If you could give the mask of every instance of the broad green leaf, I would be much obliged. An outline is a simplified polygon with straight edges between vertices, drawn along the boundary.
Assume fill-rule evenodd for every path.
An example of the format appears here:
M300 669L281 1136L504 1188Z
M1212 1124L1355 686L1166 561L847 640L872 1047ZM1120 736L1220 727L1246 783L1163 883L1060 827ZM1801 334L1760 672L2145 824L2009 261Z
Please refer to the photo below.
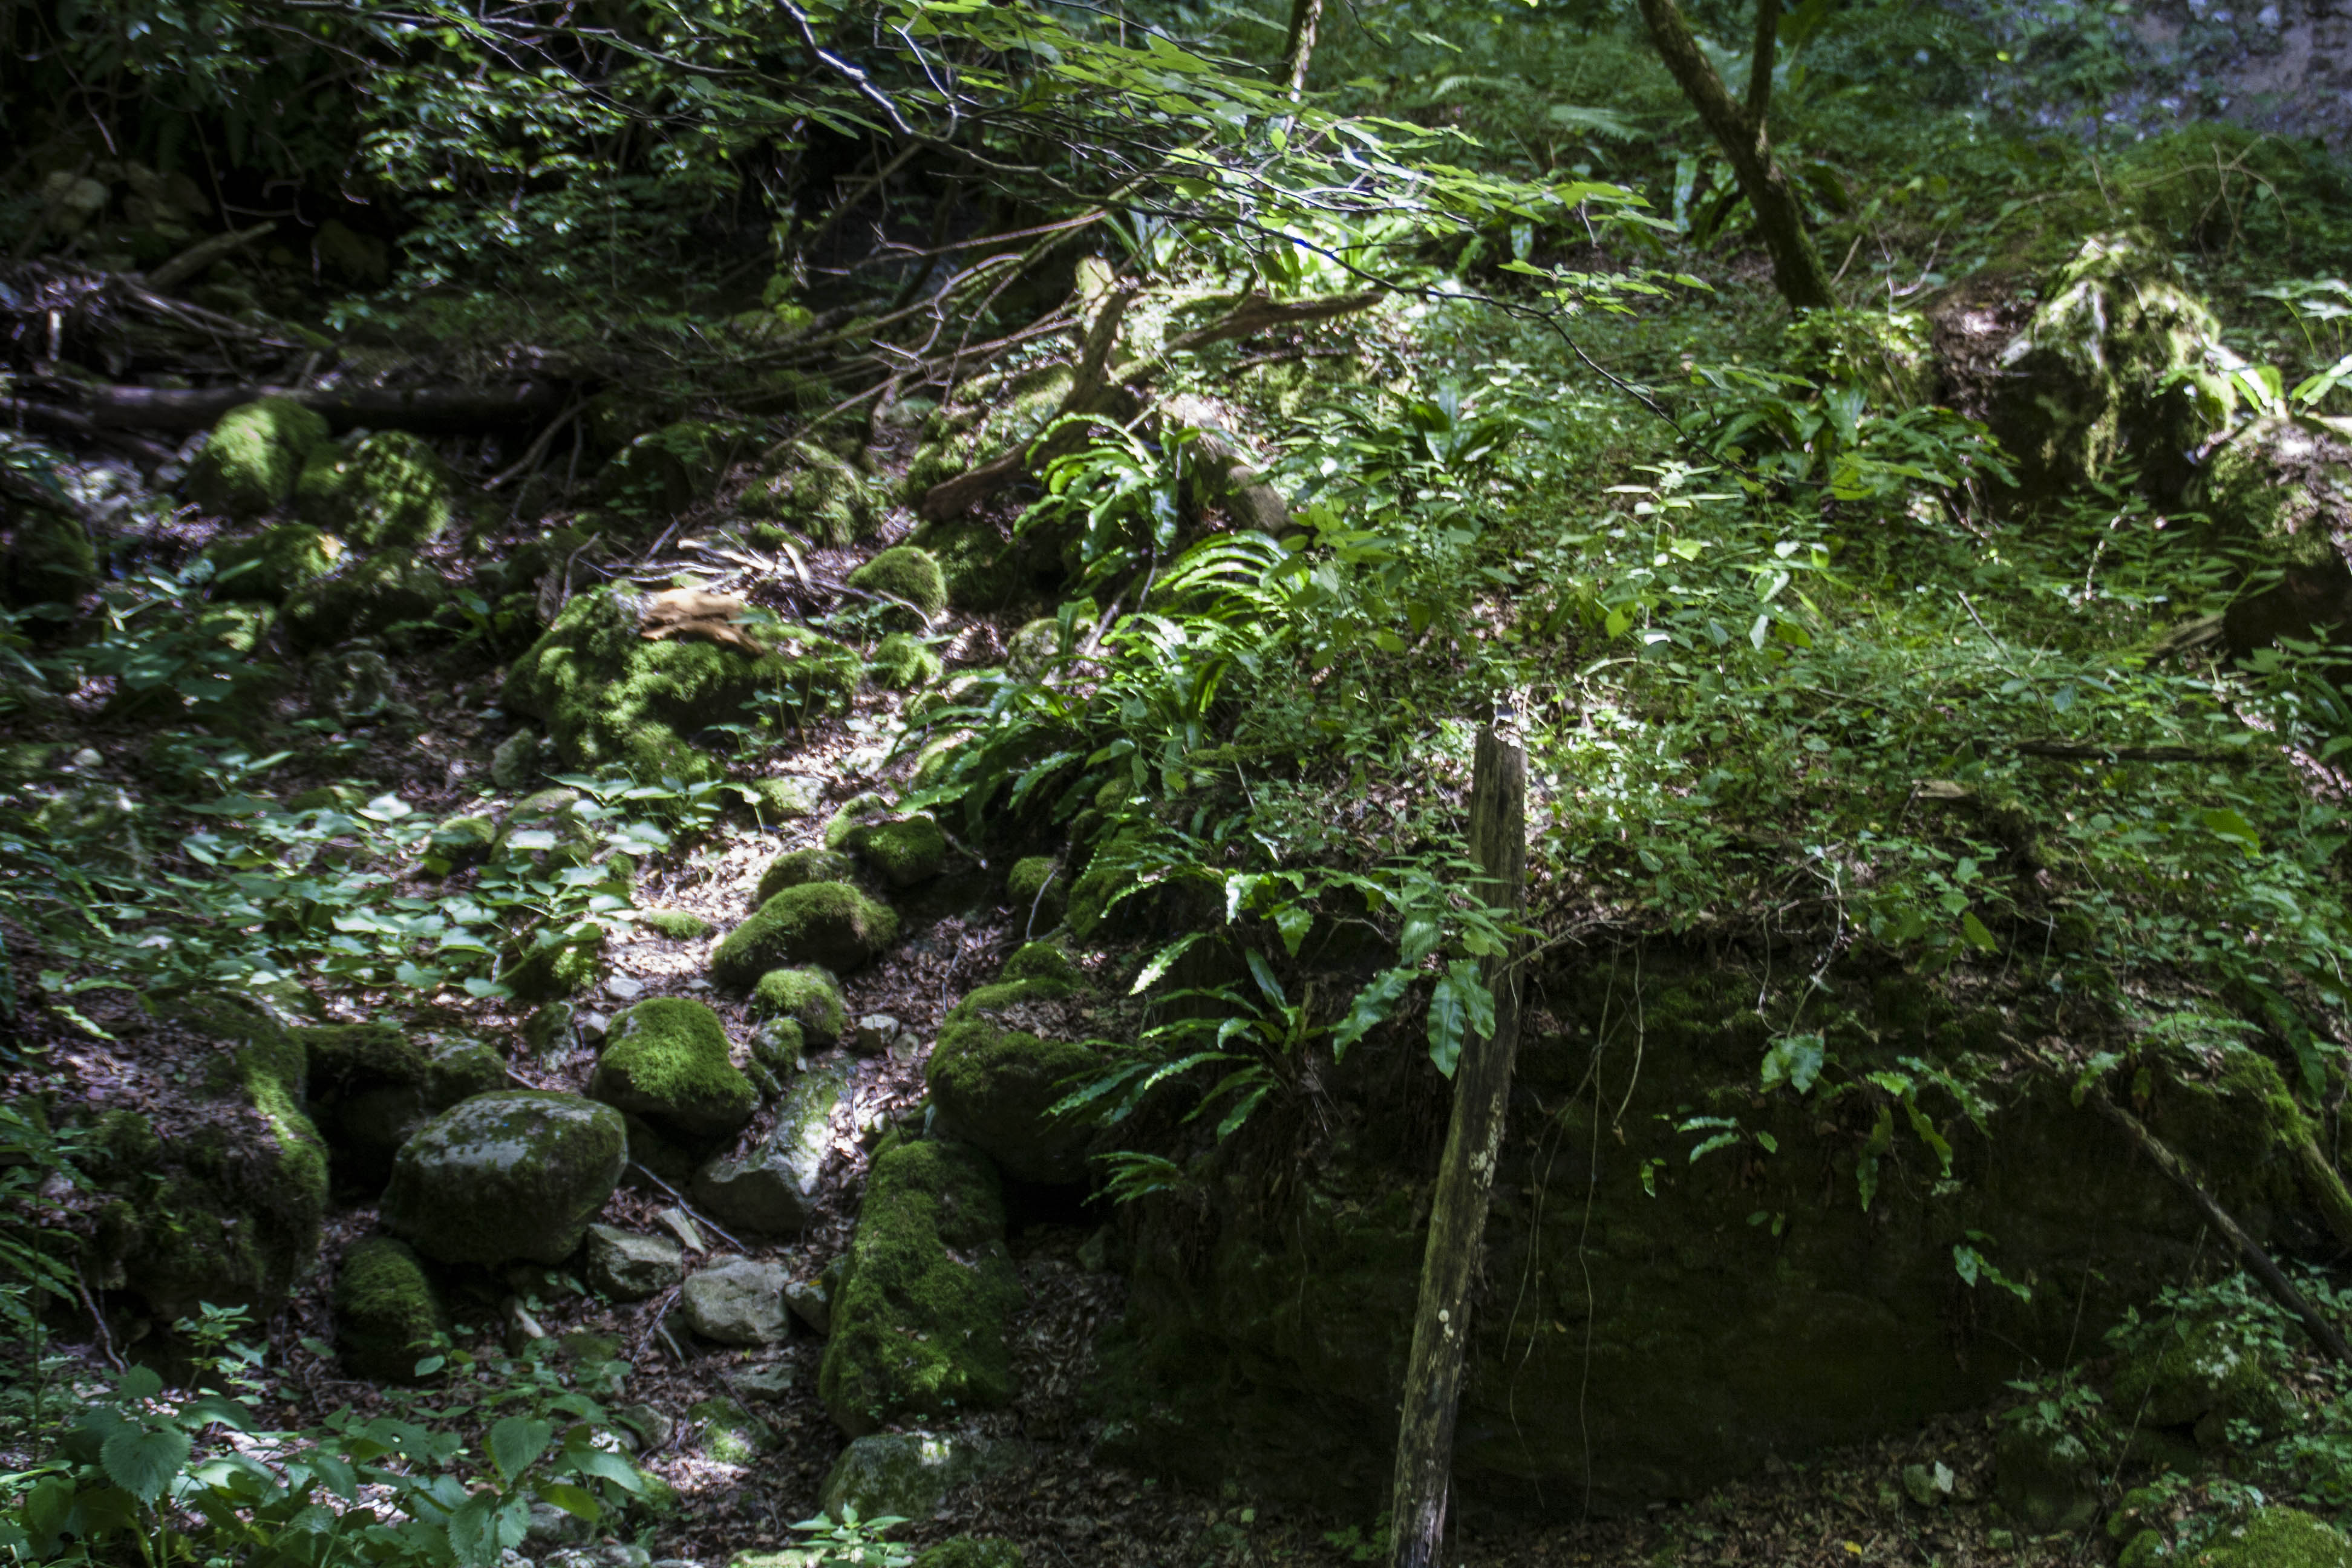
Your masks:
M488 1446L491 1459L502 1477L510 1483L544 1453L554 1438L553 1426L544 1420L512 1415L499 1420L490 1428Z
M191 1451L191 1439L177 1427L143 1426L127 1422L110 1435L101 1447L100 1460L109 1479L144 1504L153 1505L185 1465Z

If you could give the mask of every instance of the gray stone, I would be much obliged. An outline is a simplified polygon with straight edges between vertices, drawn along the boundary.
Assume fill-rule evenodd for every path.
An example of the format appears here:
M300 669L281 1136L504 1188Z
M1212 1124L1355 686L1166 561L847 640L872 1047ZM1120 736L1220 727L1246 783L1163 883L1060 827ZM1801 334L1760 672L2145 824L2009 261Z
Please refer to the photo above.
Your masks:
M782 1293L787 1279L781 1266L730 1256L715 1261L685 1281L680 1302L688 1324L701 1337L727 1345L761 1345L778 1342L788 1336L790 1321Z
M847 1447L825 1479L820 1493L821 1508L837 1521L853 1506L861 1519L892 1514L919 1522L934 1516L949 1494L988 1476L1029 1466L1033 1458L1026 1444L970 1436L913 1432L879 1434L858 1438Z
M578 1247L591 1220L610 1198L626 1165L626 1131L621 1116L612 1109L580 1097L546 1091L511 1090L476 1095L428 1121L399 1149L380 1212L388 1229L439 1262L494 1265L519 1259L551 1264L562 1262Z
M878 1056L887 1053L900 1032L901 1024L895 1016L885 1014L872 1014L856 1018L854 1027L854 1049L862 1056Z
M823 786L818 781L798 775L785 775L757 781L751 787L759 797L757 807L764 817L782 820L816 816L824 798Z
M614 1543L604 1545L574 1547L555 1551L542 1559L540 1568L650 1568L652 1558L646 1549L634 1545Z
M829 1335L831 1329L831 1294L826 1279L793 1280L785 1286L784 1298L788 1307L812 1331L820 1336Z
M637 1439L641 1451L657 1450L667 1447L675 1436L676 1423L671 1417L647 1404L639 1403L622 1407L615 1414L618 1422Z
M846 1065L835 1064L798 1076L782 1093L774 1129L746 1155L717 1157L704 1165L693 1179L692 1199L721 1225L775 1236L796 1231L808 1223L831 1142L830 1121L835 1107L848 1089L849 1074Z
M742 1399L773 1402L786 1397L800 1380L795 1363L788 1359L769 1364L730 1373L724 1379L729 1391Z
M543 1552L589 1541L593 1534L592 1527L579 1517L548 1503L535 1502L530 1505L523 1545Z
M586 1278L591 1287L618 1301L643 1300L679 1283L683 1278L683 1253L678 1244L667 1238L635 1234L604 1225L593 1225L588 1229Z
M491 779L499 789L519 790L533 780L540 771L542 742L537 732L530 730L519 730L500 742L494 751L491 765Z

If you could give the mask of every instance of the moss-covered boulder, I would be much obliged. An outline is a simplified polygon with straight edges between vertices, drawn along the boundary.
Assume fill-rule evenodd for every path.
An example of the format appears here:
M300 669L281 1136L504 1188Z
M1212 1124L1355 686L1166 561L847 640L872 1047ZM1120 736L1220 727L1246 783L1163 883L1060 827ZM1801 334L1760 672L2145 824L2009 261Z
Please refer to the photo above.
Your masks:
M726 1027L709 1006L688 998L657 998L637 1004L615 1016L588 1087L589 1096L691 1140L724 1136L742 1128L757 1109L760 1097L749 1079L733 1066Z
M309 1112L327 1144L336 1187L353 1195L372 1197L388 1182L396 1151L431 1117L469 1098L500 1088L507 1079L503 1062L493 1049L476 1041L417 1037L388 1024L305 1026L289 1032L307 1055Z
M419 546L436 538L448 528L456 510L454 487L445 463L425 440L405 431L383 431L368 435L347 446L322 444L312 450L300 471L296 489L296 510L302 520L367 548Z
M845 882L815 882L787 889L762 902L753 915L721 942L711 959L711 974L721 985L748 989L772 969L811 964L842 974L861 968L898 938L898 914Z
M745 1154L715 1157L696 1173L691 1194L697 1204L724 1225L770 1236L793 1234L809 1224L815 1212L819 1185L832 1146L832 1118L851 1083L847 1064L834 1064L796 1075L778 1104L775 1127Z
M823 787L814 780L800 776L774 776L753 781L749 786L753 797L749 803L762 821L785 821L816 816L823 797Z
M931 1097L953 1133L982 1149L1008 1173L1027 1181L1061 1184L1083 1181L1088 1126L1082 1121L1054 1116L1051 1109L1101 1063L1094 1050L1073 1038L1084 1027L1072 1003L1076 992L1067 980L1041 976L982 987L965 997L944 1019L925 1072Z
M2250 421L2209 455L2185 496L2187 503L2205 515L2207 534L2215 544L2276 570L2277 579L2255 593L2241 596L2227 610L2223 629L2232 649L2242 654L2284 637L2326 637L2352 622L2352 422L2273 416Z
M640 916L639 922L643 927L664 938L674 941L694 941L708 935L713 928L709 920L687 910L666 909L647 911Z
M838 1426L852 1436L864 1436L888 1423L1003 1405L1013 1393L1004 1326L1022 1300L1022 1289L1003 1242L1004 1214L996 1173L978 1152L959 1144L923 1141L886 1148L871 1167L819 1377L819 1394Z
M790 650L756 655L712 641L676 637L649 641L639 634L644 598L625 589L603 589L573 598L536 644L513 666L504 689L506 707L543 722L557 754L569 768L626 766L646 776L696 780L717 777L719 767L693 745L693 737L709 726L744 721L756 703L780 705L788 718L824 710L854 695L861 670L855 654L814 635L789 628Z
M2352 1542L2341 1531L2304 1510L2285 1507L2265 1506L2255 1509L2244 1521L2226 1530L2189 1561L2195 1568L2352 1568Z
M746 517L780 523L821 545L842 548L871 534L881 521L887 506L887 491L852 464L814 440L794 441L782 465L756 479L744 491L739 504Z
M688 1419L698 1428L697 1445L707 1461L740 1468L753 1464L761 1456L777 1446L777 1437L771 1427L731 1397L721 1395L699 1401L688 1407Z
M1065 363L1034 367L1015 374L986 374L959 386L952 401L934 412L925 424L922 442L909 466L901 492L909 505L919 504L926 490L1003 452L1033 440L1055 416L1074 384L1075 368Z
M284 599L283 618L290 640L299 651L318 650L356 638L407 634L422 628L451 600L447 584L434 567L405 550L390 550L361 559L345 559L337 568L298 587Z
M2171 488L2188 479L2188 453L2210 432L2225 426L2235 401L2231 358L2221 346L2219 323L2209 308L2188 289L2168 253L2145 234L2093 236L2042 288L2040 301L2024 331L2000 352L2003 381L1990 420L2030 489L2095 481L2126 461Z
M763 869L754 895L755 907L786 889L811 883L845 880L855 872L856 863L850 856L838 850L814 847L781 854Z
M0 603L16 609L52 603L70 610L96 585L98 555L87 530L79 520L59 510L0 502L0 515L7 524L6 553L0 557Z
M609 460L597 479L598 496L606 505L646 513L665 514L678 511L710 495L722 473L731 444L725 432L705 421L677 421L632 438Z
M910 690L934 683L944 676L944 665L938 653L919 639L904 632L893 632L884 637L867 664L868 674L874 684L886 689Z
M1006 877L1006 895L1023 934L1033 937L1053 930L1061 923L1068 900L1069 880L1056 858L1040 856L1024 858L1015 862Z
M298 590L332 572L347 552L341 539L301 523L275 525L249 537L220 542L207 548L205 555L214 566L216 594L230 599L281 603Z
M271 397L230 409L214 426L186 480L186 495L205 511L242 521L257 517L281 505L290 495L309 457L329 436L326 419L289 398Z
M384 1383L415 1383L416 1363L429 1353L435 1335L448 1332L451 1321L436 1289L413 1249L396 1240L376 1237L359 1242L346 1252L336 1271L332 1302L338 1358L356 1375Z
M538 1090L508 1090L475 1096L428 1121L400 1149L380 1213L387 1227L429 1257L445 1263L562 1262L579 1246L587 1226L612 1194L626 1167L627 1136L622 1115L612 1108L577 1096Z
M932 1519L950 1493L1003 1470L1025 1467L1033 1458L1024 1443L971 1434L881 1433L858 1437L845 1447L820 1486L820 1505L827 1515L841 1521L853 1510L859 1518L898 1517L919 1522ZM1002 1542L981 1542L965 1536L927 1552L918 1562L941 1561L952 1568L1022 1568L1020 1550Z
M982 612L1001 611L1013 604L1028 589L1028 574L1022 565L1022 547L1004 536L996 524L985 520L967 517L927 524L911 542L929 552L940 564L950 603L957 608Z
M937 876L944 868L948 846L943 831L928 813L901 817L893 815L887 796L867 792L844 804L825 826L824 841L827 849L853 853L867 862L887 884L894 888L910 887Z
M822 1049L838 1042L847 1024L845 1005L836 980L822 969L802 967L774 969L761 975L752 989L751 1004L754 1017L793 1020L798 1026L802 1039L812 1047Z
M910 605L929 618L945 609L948 602L946 584L938 560L920 546L902 545L885 550L850 574L847 580L850 586Z
M329 1191L325 1145L302 1109L305 1062L302 1048L260 1010L231 998L200 995L161 1005L157 1024L176 1037L195 1072L187 1095L152 1113L119 1109L99 1119L89 1170L104 1198L93 1239L100 1283L131 1291L166 1326L195 1313L201 1303L247 1306L258 1320L272 1316L317 1257Z
M532 1005L566 999L597 984L604 973L604 934L601 930L585 936L570 938L543 930L536 934L531 945L509 952L498 978L516 1000Z

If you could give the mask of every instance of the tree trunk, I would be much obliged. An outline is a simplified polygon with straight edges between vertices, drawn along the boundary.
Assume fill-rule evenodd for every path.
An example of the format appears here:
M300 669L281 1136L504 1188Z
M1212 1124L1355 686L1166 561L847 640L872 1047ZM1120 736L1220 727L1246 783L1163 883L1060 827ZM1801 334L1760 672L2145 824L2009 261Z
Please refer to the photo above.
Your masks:
M1836 303L1831 283L1806 226L1797 193L1772 153L1766 121L1780 0L1758 0L1759 9L1750 87L1752 104L1746 109L1735 100L1696 41L1676 0L1640 0L1640 9L1659 55L1731 163L1770 255L1777 287L1792 309L1829 308Z
M1285 47L1283 71L1289 96L1295 102L1302 97L1317 40L1324 0L1293 0Z
M1447 1510L1453 1440L1468 1341L1470 1289L1482 1260L1484 1233L1505 1124L1518 1030L1520 943L1488 963L1486 973L1496 1000L1493 1036L1467 1041L1457 1067L1448 1137L1434 1191L1417 1311L1402 1407L1391 1511L1392 1568L1437 1568ZM1479 891L1490 904L1517 916L1524 907L1526 760L1523 750L1499 739L1491 728L1481 731L1475 747L1470 846L1488 881Z

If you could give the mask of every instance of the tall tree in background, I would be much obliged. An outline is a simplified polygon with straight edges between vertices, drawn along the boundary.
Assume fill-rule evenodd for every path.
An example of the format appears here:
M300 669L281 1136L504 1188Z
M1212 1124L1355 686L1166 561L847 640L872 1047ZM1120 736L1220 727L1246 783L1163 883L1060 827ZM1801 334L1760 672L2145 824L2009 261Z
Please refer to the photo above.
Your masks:
M1747 103L1736 101L1701 47L1676 0L1640 0L1640 8L1651 37L1663 60L1731 163L1771 258L1776 285L1789 304L1799 310L1833 306L1835 302L1830 280L1808 231L1797 192L1773 154L1767 123L1777 51L1782 0L1758 0Z

